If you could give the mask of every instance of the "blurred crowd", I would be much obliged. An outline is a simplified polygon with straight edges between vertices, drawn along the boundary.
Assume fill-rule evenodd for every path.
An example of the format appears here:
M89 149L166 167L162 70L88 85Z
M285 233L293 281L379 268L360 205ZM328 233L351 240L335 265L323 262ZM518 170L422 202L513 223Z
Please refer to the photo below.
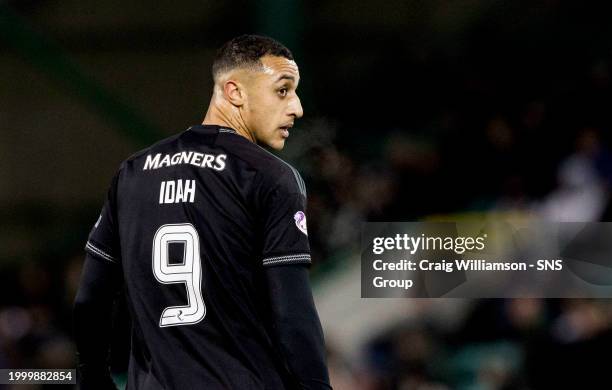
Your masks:
M417 321L397 324L386 332L374 338L364 347L365 359L359 364L351 364L331 349L329 356L330 370L336 389L375 390L381 389L418 390L482 390L575 389L607 388L610 381L604 355L612 344L612 303L608 300L483 299L475 301L458 326L450 329L435 318L425 315Z
M308 212L312 232L309 236L316 261L321 262L331 261L337 253L352 249L359 245L360 223L367 221L406 221L417 220L430 216L469 211L481 212L510 211L549 221L566 222L608 221L612 216L610 193L612 186L612 154L609 144L610 138L602 128L585 125L572 129L565 128L541 141L543 129L518 130L512 123L514 119L497 115L485 121L481 129L477 129L474 143L464 142L453 144L452 140L414 135L408 130L394 130L381 139L383 152L373 160L358 160L349 152L340 150L333 142L319 135L337 133L327 123L316 123L303 136L304 142L298 143L300 150L287 152L290 156L295 153L306 178L309 193ZM544 121L544 103L529 104L527 116L531 124L535 121Z

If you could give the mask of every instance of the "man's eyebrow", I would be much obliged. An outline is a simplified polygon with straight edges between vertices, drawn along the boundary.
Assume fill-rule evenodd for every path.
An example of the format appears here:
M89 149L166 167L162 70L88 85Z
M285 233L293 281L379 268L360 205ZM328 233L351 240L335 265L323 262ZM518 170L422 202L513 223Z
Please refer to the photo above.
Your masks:
M295 77L291 75L287 74L282 74L284 75L280 75L276 82L286 79L288 80L295 81Z

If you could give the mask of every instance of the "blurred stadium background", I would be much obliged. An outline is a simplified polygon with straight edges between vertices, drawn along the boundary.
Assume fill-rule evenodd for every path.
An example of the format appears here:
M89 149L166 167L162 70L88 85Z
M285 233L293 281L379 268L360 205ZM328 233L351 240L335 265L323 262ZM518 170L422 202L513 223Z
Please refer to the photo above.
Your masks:
M0 368L74 368L70 309L79 278L85 239L100 210L108 184L121 161L147 144L201 122L211 94L210 64L215 48L236 34L256 32L274 36L293 50L302 71L301 94L306 116L298 123L282 156L301 169L309 190L309 228L314 261L313 278L317 303L327 337L332 382L337 390L404 390L583 389L611 387L606 353L612 348L612 304L609 300L505 299L359 299L359 229L362 221L408 221L443 215L458 219L467 214L509 213L563 221L610 220L612 93L612 28L606 6L559 0L507 1L473 0L385 1L177 1L3 0L0 9ZM122 382L128 343L124 326L118 326L112 363L117 382Z

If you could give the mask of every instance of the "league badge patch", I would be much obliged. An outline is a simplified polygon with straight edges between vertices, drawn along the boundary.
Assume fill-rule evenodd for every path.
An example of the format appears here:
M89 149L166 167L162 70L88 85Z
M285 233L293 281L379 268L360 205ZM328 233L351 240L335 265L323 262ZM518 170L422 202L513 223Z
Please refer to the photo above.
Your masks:
M304 213L305 212L299 211L295 213L294 217L295 223L299 230L305 234L306 235L308 235L307 230L307 226L306 217Z

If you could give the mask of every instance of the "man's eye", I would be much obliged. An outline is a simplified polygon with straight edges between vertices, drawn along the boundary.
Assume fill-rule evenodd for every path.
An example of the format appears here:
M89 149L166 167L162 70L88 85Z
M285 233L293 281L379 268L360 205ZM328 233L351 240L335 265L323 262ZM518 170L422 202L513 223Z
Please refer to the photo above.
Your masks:
M287 95L288 90L287 88L283 88L278 91L279 95L283 97Z

